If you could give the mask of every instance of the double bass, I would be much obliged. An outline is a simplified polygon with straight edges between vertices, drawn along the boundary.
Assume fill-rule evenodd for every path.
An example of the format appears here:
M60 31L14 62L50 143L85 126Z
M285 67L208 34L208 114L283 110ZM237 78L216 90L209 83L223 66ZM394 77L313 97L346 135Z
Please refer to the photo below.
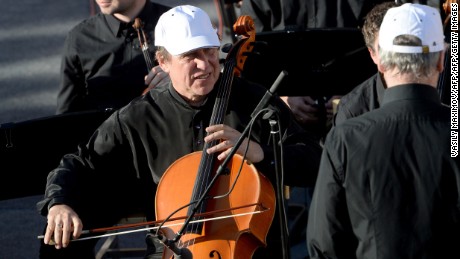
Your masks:
M160 238L166 244L162 258L251 258L256 249L261 246L266 246L266 237L275 213L275 194L274 189L269 180L264 176L248 161L238 154L234 155L226 166L223 174L215 175L220 165L214 154L198 151L182 157L174 162L166 171L160 180L157 188L155 209L157 219L167 219L173 216L184 218L180 220L168 221L168 226L161 227L158 231ZM240 16L232 28L241 37L231 48L226 58L221 82L211 118L210 125L222 124L229 98L233 77L240 75L246 58L246 53L251 51L255 37L254 23L249 16ZM203 221L196 215L213 211L214 220ZM204 150L218 143L205 143ZM201 222L192 223L192 219Z

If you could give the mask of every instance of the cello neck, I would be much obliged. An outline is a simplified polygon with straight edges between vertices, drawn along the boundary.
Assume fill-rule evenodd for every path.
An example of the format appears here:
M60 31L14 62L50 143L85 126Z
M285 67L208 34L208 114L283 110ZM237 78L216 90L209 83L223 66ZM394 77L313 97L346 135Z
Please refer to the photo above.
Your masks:
M219 86L210 121L210 125L217 125L223 123L229 100L233 78L233 70L235 67L236 62L232 60L225 63L221 82ZM201 200L206 193L212 178L215 167L215 154L209 154L205 151L219 142L215 140L210 142L206 142L203 149L197 176L191 198L191 203ZM203 213L206 209L206 203L204 200L196 209L195 206L190 206L187 214L192 216L192 213ZM188 231L199 232L202 226L200 226Z
M139 41L140 47L142 51L147 68L147 72L149 72L154 66L154 59L151 54L149 50L149 48L147 38L143 29L144 24L143 23L140 19L141 18L135 18L134 22L133 27L136 31L137 32Z
M223 124L228 105L234 76L239 76L241 72L247 57L246 53L252 50L255 39L255 32L253 20L248 16L241 16L234 25L235 32L240 35L240 39L233 45L228 54L225 62L222 76L220 82L210 121L210 125L214 125ZM201 200L205 196L212 178L214 177L213 173L215 168L215 154L209 154L205 151L211 147L216 145L218 141L214 141L205 143L203 150L198 172L191 198L191 203ZM194 205L188 208L188 215L192 215L194 213L204 213L206 206L204 201L196 209Z

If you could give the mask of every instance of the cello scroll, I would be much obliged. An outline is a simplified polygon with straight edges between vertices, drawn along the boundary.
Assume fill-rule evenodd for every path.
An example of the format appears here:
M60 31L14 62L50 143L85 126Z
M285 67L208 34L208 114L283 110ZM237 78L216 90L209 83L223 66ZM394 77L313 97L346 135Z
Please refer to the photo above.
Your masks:
M236 34L246 38L244 42L240 47L237 56L237 62L235 68L235 75L240 76L247 58L247 53L251 53L254 47L255 37L255 26L253 21L250 16L244 15L245 16L240 16L233 26L233 30L237 33Z

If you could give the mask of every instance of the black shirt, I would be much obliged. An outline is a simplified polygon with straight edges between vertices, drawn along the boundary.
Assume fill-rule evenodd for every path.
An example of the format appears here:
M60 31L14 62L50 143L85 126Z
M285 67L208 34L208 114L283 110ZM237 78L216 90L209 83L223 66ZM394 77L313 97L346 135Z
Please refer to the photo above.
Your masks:
M87 110L113 108L117 109L125 105L135 97L141 95L146 86L143 79L148 73L147 68L139 42L136 30L132 27L132 23L127 24L119 21L112 15L98 13L77 25L67 34L61 66L61 79L57 107L57 114ZM154 28L161 14L171 8L148 1L138 17L144 22L144 30L148 39L149 49L153 56L154 46Z
M156 186L169 166L179 158L196 151L201 151L204 145L205 128L209 125L215 99L216 88L201 107L192 107L185 102L171 86L160 86L153 89L146 95L137 98L126 106L114 112L95 132L85 146L80 146L78 153L65 155L58 167L49 174L44 198L38 205L39 211L46 216L49 206L58 203L68 204L80 215L86 227L116 223L119 216L128 214L135 207L144 208L144 214L153 219ZM280 98L275 98L271 105L279 112L280 120L279 124L283 142L284 176L285 184L301 186L313 186L316 178L321 150L319 143L296 123L289 109ZM224 123L242 132L251 120L251 113L266 91L264 87L246 83L235 77ZM270 179L275 182L274 155L271 140L271 128L267 120L256 120L252 133L253 139L262 145L265 155L264 160L255 164L256 168ZM274 223L272 227L276 230L280 226ZM275 245L274 249L280 248Z
M343 122L347 119L358 116L369 111L379 108L382 102L383 97L385 89L386 88L382 79L382 75L379 73L377 73L353 89L348 93L341 98L339 103L337 107L337 111L334 116L333 121L333 127Z
M458 158L451 158L450 119L450 108L442 104L435 88L426 85L408 84L386 89L381 107L357 117L349 119L331 130L327 136L311 206L308 225L308 241L311 258L322 258L326 255L330 257L339 258L446 258L458 253L460 209L458 205L460 194L460 163Z

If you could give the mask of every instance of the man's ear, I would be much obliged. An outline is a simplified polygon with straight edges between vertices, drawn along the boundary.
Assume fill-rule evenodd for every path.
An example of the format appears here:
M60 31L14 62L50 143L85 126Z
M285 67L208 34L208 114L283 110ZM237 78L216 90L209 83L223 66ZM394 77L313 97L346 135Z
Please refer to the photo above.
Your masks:
M378 53L372 49L373 48L368 47L368 50L371 58L376 65L378 65Z
M158 64L163 71L167 73L169 73L169 64L164 57L161 57L157 55L156 59L158 63Z
M169 73L169 65L166 63L162 62L160 63L159 61L159 65L164 72Z
M437 70L441 73L444 69L445 68L444 64L445 58L445 54L446 50L442 51L438 60L437 66Z

